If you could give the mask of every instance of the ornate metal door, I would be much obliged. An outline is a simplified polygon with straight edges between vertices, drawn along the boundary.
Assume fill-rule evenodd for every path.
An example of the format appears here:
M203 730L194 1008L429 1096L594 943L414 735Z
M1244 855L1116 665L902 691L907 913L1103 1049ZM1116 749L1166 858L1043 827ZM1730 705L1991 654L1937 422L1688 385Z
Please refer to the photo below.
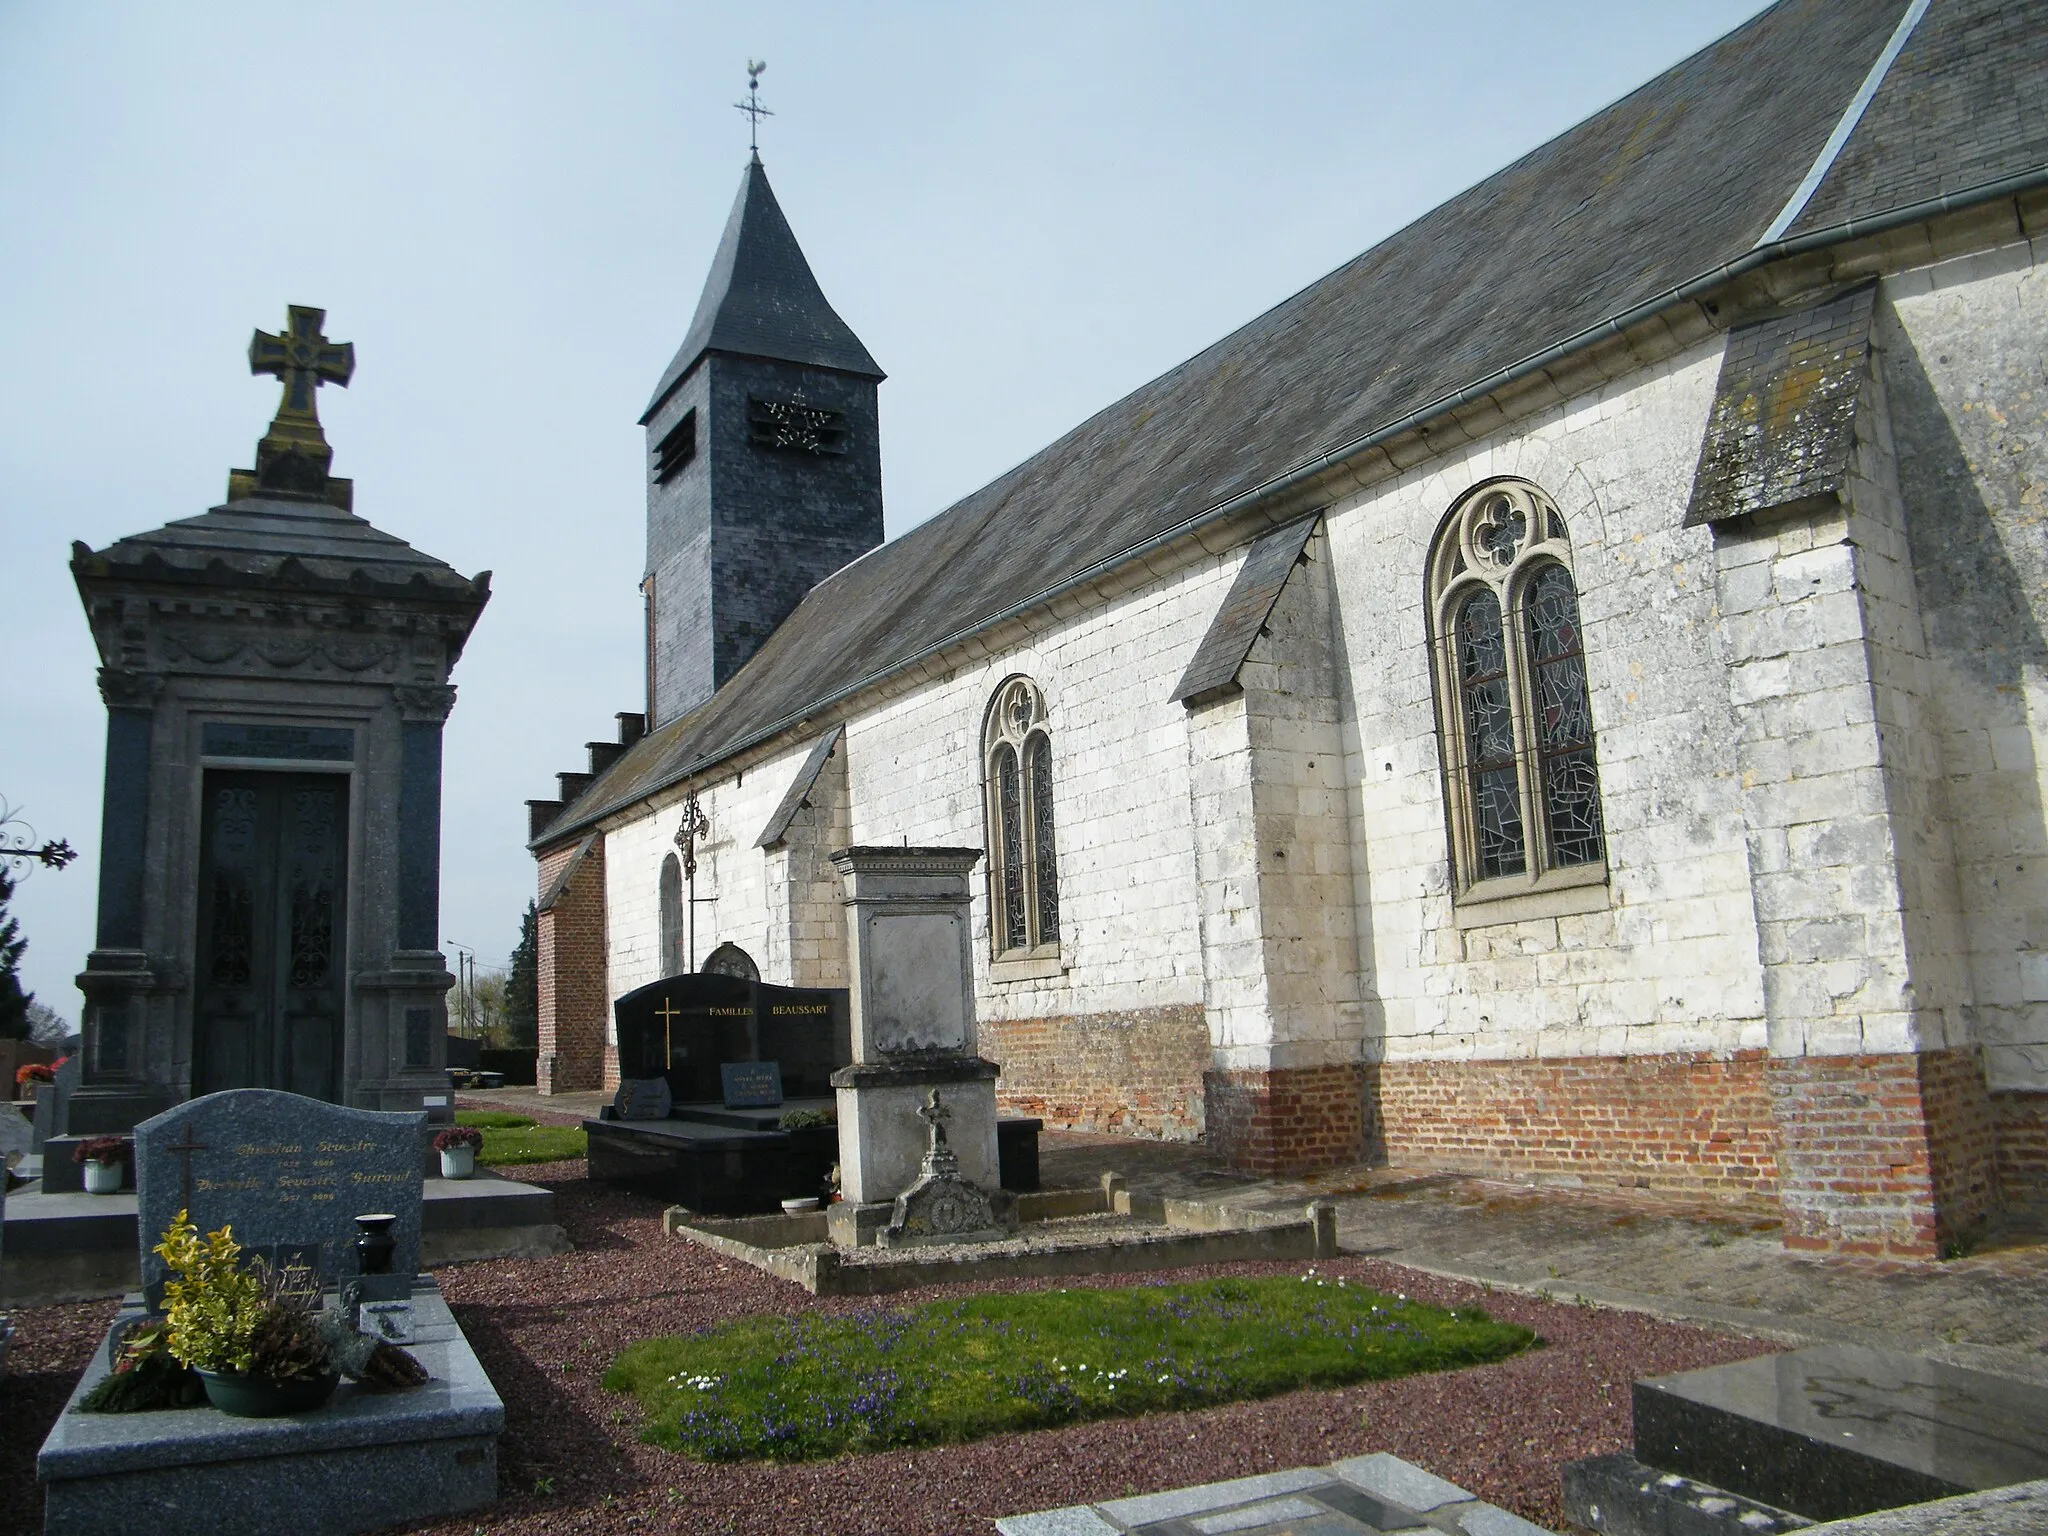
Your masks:
M348 780L345 776L207 771L198 902L193 1091L198 1094L240 1087L271 1087L339 1102L343 1048Z

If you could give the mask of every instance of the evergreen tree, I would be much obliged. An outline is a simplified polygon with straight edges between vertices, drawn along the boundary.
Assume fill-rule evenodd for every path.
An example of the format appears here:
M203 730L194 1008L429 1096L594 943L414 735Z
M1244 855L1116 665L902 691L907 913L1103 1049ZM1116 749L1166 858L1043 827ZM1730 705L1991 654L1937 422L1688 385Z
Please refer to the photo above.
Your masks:
M17 966L26 947L26 938L21 935L18 922L7 910L16 884L4 865L0 863L0 1038L27 1039L30 1034L28 1007L34 996L22 990Z
M510 958L505 984L504 1018L509 1045L520 1048L535 1047L538 1038L537 905L530 901L522 919L521 936Z

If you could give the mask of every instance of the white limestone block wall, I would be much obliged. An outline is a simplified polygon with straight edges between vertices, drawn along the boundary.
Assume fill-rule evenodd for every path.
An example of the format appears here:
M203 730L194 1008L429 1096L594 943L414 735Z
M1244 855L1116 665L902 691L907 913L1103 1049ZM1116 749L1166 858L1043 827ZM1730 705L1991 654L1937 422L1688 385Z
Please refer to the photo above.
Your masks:
M808 755L809 742L801 742L767 760L699 786L699 803L710 824L710 835L698 844L696 960L700 964L720 942L738 943L762 968L763 980L785 980L769 971L771 912L766 859L755 843ZM683 815L684 796L673 790L656 799L644 813L608 826L606 871L611 985L615 997L660 978L660 870L665 857L677 851L674 839Z
M1329 517L1342 648L1354 713L1349 739L1356 833L1352 852L1368 975L1367 1028L1389 1060L1498 1059L1736 1051L1765 1045L1764 1004L1713 556L1708 532L1682 525L1721 358L1717 339L1377 485ZM1521 475L1549 493L1567 520L1579 591L1610 874L1607 906L1594 911L1459 929L1454 918L1437 729L1423 601L1425 562L1441 519L1469 488L1498 475Z
M848 721L847 760L855 842L986 846L981 760L984 713L1002 680L1021 673L1036 682L1045 697L1053 755L1063 970L1057 976L991 980L986 866L973 880L977 1008L987 1020L1105 1014L1203 1002L1186 713L1171 693L1243 559L1242 545L1104 602L1065 602L1014 635L993 636L981 659L880 704Z
M2048 400L2048 281L2039 244L2022 242L1887 278L1880 313L1887 402L1918 601L1929 650L1931 712L1940 730L1945 786L1944 809L1954 850L1974 1028L1993 1089L2048 1089L2048 711Z

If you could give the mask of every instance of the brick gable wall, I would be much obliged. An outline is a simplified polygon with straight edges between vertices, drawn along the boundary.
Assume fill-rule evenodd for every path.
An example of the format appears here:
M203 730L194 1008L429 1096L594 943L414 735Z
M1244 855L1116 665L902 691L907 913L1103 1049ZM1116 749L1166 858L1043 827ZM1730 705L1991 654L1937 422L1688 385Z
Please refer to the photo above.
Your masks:
M597 1089L616 1081L616 1065L609 1048L605 888L605 841L601 836L593 840L581 862L551 906L538 914L538 1087L542 1094ZM538 861L538 884L545 895L574 855L576 845L570 844L545 852Z

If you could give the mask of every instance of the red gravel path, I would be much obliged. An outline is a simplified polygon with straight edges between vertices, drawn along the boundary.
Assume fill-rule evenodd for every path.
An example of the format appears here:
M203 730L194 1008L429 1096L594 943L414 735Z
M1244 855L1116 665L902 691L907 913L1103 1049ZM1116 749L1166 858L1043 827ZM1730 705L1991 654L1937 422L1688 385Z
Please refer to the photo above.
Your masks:
M1627 1447L1630 1379L1746 1357L1772 1347L1618 1312L1553 1304L1433 1278L1368 1259L1343 1259L1317 1268L1441 1305L1476 1305L1537 1330L1548 1346L1499 1365L1210 1409L994 1437L966 1446L891 1452L797 1465L703 1465L639 1444L637 1404L601 1389L600 1375L618 1347L649 1334L686 1331L745 1313L845 1310L873 1302L819 1299L743 1265L661 1235L658 1202L585 1182L581 1162L517 1169L519 1176L552 1185L576 1252L556 1259L485 1261L440 1270L441 1286L508 1407L500 1455L502 1500L485 1514L418 1528L444 1536L481 1532L988 1533L1000 1515L1259 1473L1389 1450L1543 1525L1562 1527L1558 1466L1566 1460ZM32 1456L113 1313L112 1302L17 1310L16 1372L0 1388L0 1530L40 1529ZM1239 1265L1174 1270L1160 1279L1297 1270L1301 1265ZM903 1294L905 1302L970 1288L944 1287ZM1016 1282L1002 1288L1031 1289L1071 1281Z

